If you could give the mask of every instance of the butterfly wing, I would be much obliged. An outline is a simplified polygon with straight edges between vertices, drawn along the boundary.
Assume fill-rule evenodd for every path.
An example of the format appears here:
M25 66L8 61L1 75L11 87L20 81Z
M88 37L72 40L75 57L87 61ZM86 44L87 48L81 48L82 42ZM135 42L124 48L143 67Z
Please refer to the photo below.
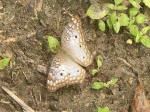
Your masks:
M82 83L85 77L86 72L81 66L77 64L73 61L72 61L70 57L65 54L61 52L59 54L58 52L52 61L47 81L48 89L51 92L53 92L60 88L64 86L78 83Z
M93 56L90 52L88 48L84 39L84 36L81 25L81 21L79 17L77 16L76 16L71 19L71 20L65 28L62 35L61 40L62 49L68 53L66 54L68 54L72 57L74 61L81 65L86 67L87 66L91 64L93 60Z

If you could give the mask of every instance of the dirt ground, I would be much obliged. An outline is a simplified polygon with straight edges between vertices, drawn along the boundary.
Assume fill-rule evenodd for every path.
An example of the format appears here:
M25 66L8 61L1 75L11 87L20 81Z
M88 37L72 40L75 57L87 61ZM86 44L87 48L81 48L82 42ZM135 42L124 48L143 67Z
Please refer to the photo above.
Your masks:
M38 8L39 0L0 0L0 59L7 57L11 57L11 61L9 65L6 69L0 71L0 79L3 84L36 111L43 112L97 112L97 106L103 107L108 106L111 112L131 112L131 104L137 84L137 75L142 82L147 99L150 99L150 49L147 48L140 44L133 43L132 45L126 44L126 40L132 37L124 30L120 31L120 33L115 35L113 31L102 32L98 29L96 21L94 24L90 24L90 18L86 17L85 14L90 4L90 0L44 0L42 9ZM90 76L90 70L96 67L96 60L89 67L85 68L87 72L86 78L83 84L79 85L73 85L62 88L53 93L48 92L46 88L46 80L47 76L37 72L37 65L50 65L51 62L55 54L50 52L47 45L43 39L43 36L50 35L56 37L60 41L61 34L70 17L67 12L74 14L78 14L81 18L85 35L85 39L91 51L97 55L102 55L104 59L100 72L95 76ZM4 91L0 89L0 112L22 112L22 107L12 99ZM118 81L115 86L108 89L104 88L100 90L93 90L90 85L95 81L99 81L106 82L112 79L114 77L118 78ZM103 1L104 3L109 1ZM16 65L13 64L15 61Z

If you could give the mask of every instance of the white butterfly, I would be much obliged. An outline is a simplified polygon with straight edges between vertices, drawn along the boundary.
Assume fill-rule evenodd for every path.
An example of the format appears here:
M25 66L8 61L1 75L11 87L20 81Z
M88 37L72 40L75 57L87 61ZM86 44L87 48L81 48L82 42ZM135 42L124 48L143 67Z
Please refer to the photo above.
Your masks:
M93 60L93 56L88 49L88 48L84 39L84 36L81 25L81 21L79 17L78 16L74 16L65 28L62 35L61 39L62 51L56 54L56 55L52 61L50 68L50 69L47 80L48 90L52 92L53 92L60 88L64 86L78 83L82 83L84 80L86 73L85 69L84 69L80 66L84 66L85 67L91 64Z

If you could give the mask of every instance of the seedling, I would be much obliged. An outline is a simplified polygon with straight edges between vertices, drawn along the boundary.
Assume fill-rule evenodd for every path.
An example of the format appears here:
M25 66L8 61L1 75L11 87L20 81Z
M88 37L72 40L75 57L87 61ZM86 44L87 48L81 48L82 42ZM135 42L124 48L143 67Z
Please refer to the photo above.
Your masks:
M8 66L10 59L11 58L3 58L5 59L1 59L0 62L0 70L6 69L4 68L7 66Z
M51 51L55 53L57 52L56 47L60 46L60 45L59 41L55 38L51 36L48 36L48 43Z
M86 14L91 18L90 24L91 23L92 23L96 20L98 20L98 26L100 30L105 31L106 29L106 25L111 29L115 29L113 30L117 33L119 32L121 27L123 26L129 31L136 43L138 43L140 42L145 46L149 48L150 48L150 38L147 34L150 26L146 26L141 30L146 29L145 33L141 33L144 31L140 31L140 29L139 25L141 24L145 24L147 20L146 16L144 14L140 13L140 7L141 9L140 3L144 2L143 3L150 8L150 0L142 0L144 1L138 0L131 0L127 1L133 6L131 8L127 8L127 7L123 5L123 0L114 0L114 4L110 3L108 3L101 5L97 3L91 5L88 9ZM126 13L128 10L129 14L127 13L126 15ZM126 42L129 43L131 43L131 41ZM127 11L125 13L125 10L127 10Z
M97 67L97 69L92 69L91 74L94 76L98 71L99 73L99 70L102 65L103 61L103 57L100 55L98 55L96 59Z
M100 89L104 87L109 88L110 86L114 86L118 80L118 78L112 78L111 80L106 83L100 82L95 82L92 84L92 88L95 89L99 90Z
M99 110L96 112L110 112L109 107L105 106L106 107L102 108L98 106L97 109Z

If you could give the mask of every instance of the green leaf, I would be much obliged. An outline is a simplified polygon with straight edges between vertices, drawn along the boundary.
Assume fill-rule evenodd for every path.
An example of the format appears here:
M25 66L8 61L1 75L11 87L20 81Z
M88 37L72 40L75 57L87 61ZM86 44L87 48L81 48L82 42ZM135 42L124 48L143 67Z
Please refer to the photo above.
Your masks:
M120 11L127 10L127 7L120 5L122 6L117 6L117 8L116 9Z
M134 24L135 20L135 18L130 18L129 21L129 26Z
M129 22L129 19L127 15L123 13L122 13L120 14L119 15L119 21L121 26L128 26Z
M115 22L117 23L113 24L114 29L116 33L118 33L120 29L120 22Z
M60 45L59 41L55 38L51 36L48 36L48 43L51 51L55 53L56 53L56 49L55 51L56 47L60 46Z
M143 3L150 8L150 0L143 0Z
M106 30L105 25L105 24L101 19L98 23L99 29L103 31L105 31Z
M116 13L112 13L110 16L111 20L111 23L114 24L117 22L117 20L116 22L117 18Z
M138 32L135 39L135 42L138 43L141 41L141 36L139 32Z
M112 25L113 26L111 21L111 17L109 16L106 21L109 28L112 29Z
M143 24L145 22L146 16L142 14L140 14L136 16L136 22L139 24Z
M150 31L150 26L147 26L143 28L141 32L142 35L146 34L148 31L149 29Z
M106 107L102 108L98 106L98 108L97 106L98 112L110 112L109 107L105 106Z
M5 59L1 59L0 62L0 70L3 70L7 65L8 67L8 64L10 60L10 58L3 58Z
M98 68L99 69L102 65L103 61L103 57L100 55L98 55L96 60Z
M86 15L87 15L92 19L100 19L106 16L107 15L109 10L108 9L107 7L106 9L106 5L101 5L97 3L98 4L92 4L88 9L86 13Z
M141 7L138 2L137 2L133 0L129 0L129 1L134 7L139 8Z
M108 87L113 86L114 86L118 80L118 78L112 78L111 80L106 83L104 83L104 87L110 88Z
M114 0L115 2L115 6L116 6L122 3L124 1L122 0Z
M129 12L130 13L130 17L134 17L139 11L139 9L134 7L130 9Z
M141 43L145 46L149 48L150 48L150 37L146 36L142 36L144 37L141 37Z
M12 63L14 67L15 65L16 67L16 62L15 61Z
M103 88L103 82L95 82L92 84L92 88L95 89L99 89Z
M129 28L130 33L134 36L136 37L136 36L139 32L139 30L137 26L135 25L130 25Z
M117 83L118 79L119 78L111 78L113 79L108 82L111 86L113 86Z
M93 76L99 71L97 69L92 69L91 73Z
M115 8L114 4L108 4L110 3L106 4L106 7L110 9L114 10Z

